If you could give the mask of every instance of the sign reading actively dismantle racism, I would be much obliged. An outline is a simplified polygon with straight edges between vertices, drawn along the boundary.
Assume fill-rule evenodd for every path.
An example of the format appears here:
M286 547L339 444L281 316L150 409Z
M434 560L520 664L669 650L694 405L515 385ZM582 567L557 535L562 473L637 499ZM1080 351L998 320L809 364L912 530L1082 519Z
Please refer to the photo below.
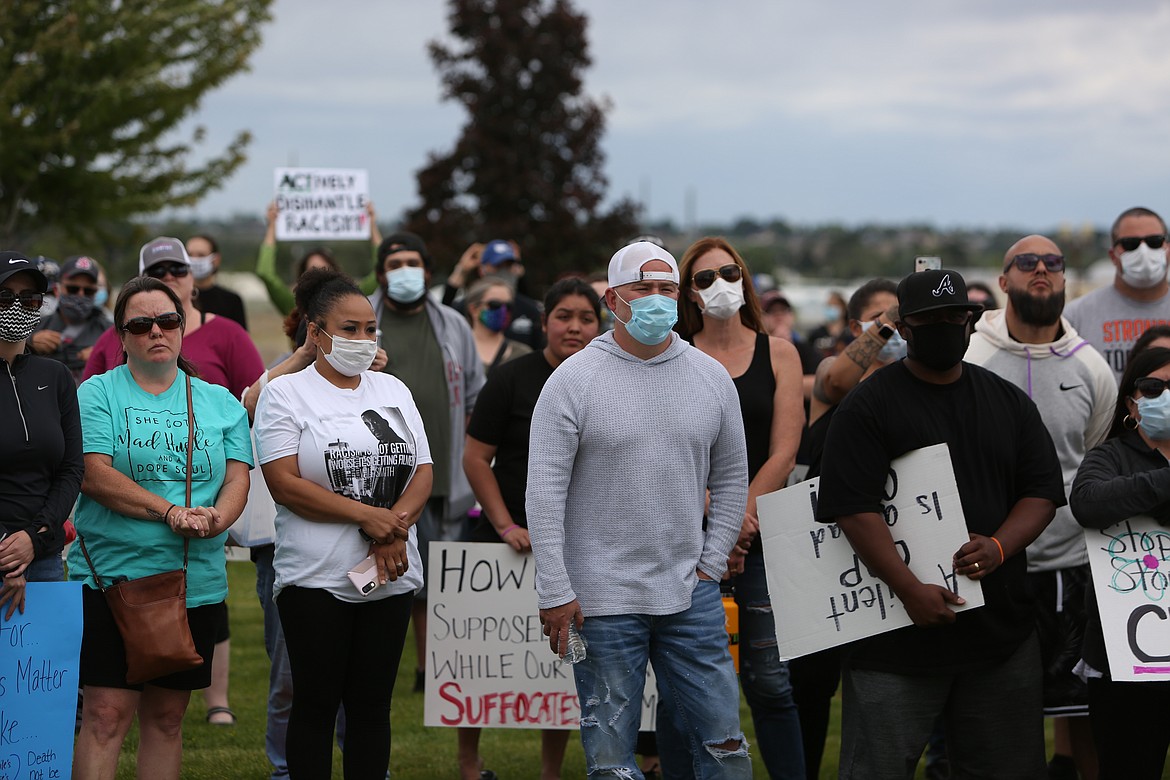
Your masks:
M1137 516L1100 530L1085 529L1085 537L1112 680L1140 682L1170 680L1170 590L1170 528L1165 528L1149 517Z
M425 726L532 728L578 728L580 709L571 666L563 664L552 652L540 622L535 587L536 564L532 556L520 554L504 543L431 543L427 576L428 600L424 721ZM656 683L648 668L642 708L642 730L655 729Z
M25 609L6 620L7 604L0 613L0 780L45 780L71 777L78 683L78 664L82 632L81 582L47 582L27 584Z
M868 570L837 524L818 523L815 518L819 481L815 478L758 498L757 505L771 602L781 658L789 659L913 624L902 603L885 582ZM981 584L953 572L953 554L969 540L947 445L939 444L910 452L891 463L882 504L883 515L899 555L919 580L948 588L966 600L966 606L947 605L956 612L984 605Z
M275 173L275 199L278 210L276 229L276 240L369 240L371 227L367 209L369 201L368 173L364 169L276 168Z

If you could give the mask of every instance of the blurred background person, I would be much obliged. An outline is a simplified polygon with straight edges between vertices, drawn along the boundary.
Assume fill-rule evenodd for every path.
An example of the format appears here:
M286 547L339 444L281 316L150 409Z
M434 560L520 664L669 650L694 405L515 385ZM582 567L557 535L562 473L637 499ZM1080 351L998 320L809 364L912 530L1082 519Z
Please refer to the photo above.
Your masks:
M506 337L505 333L512 321L514 296L511 286L500 277L487 277L472 284L464 300L465 311L472 328L478 353L486 376L499 365L533 351L527 344Z
M842 294L837 291L831 291L828 296L823 311L823 322L808 333L808 340L826 357L837 354L848 343L849 335L846 328L847 312L846 302Z
M30 347L35 352L63 363L70 371L76 383L80 384L86 363L95 343L112 324L113 316L96 302L103 289L100 285L101 266L89 256L76 256L67 260L61 270L56 288L58 304L53 314L41 320L40 329L30 338Z
M201 311L226 317L232 319L247 331L247 322L243 299L237 294L217 284L217 278L222 260L217 243L208 235L198 234L189 238L186 243L195 288L196 302Z
M8 621L16 610L24 611L26 582L47 582L63 580L62 549L65 542L65 523L77 497L83 473L82 434L75 384L61 363L31 354L25 348L40 316L48 281L31 259L17 252L0 252L0 364L9 381L0 382L0 416L5 434L0 440L0 609Z
M524 284L525 269L520 259L520 250L515 241L497 239L485 243L473 243L465 251L444 284L442 303L453 307L460 311L465 311L466 298L477 281L491 277L498 277L507 281L514 294L513 315L505 334L510 340L523 343L535 351L543 348L543 336L540 327L540 306L525 293Z
M114 777L123 741L136 714L140 725L137 765L152 778L179 778L183 717L192 691L211 684L213 650L227 592L224 532L239 516L247 499L252 453L245 410L225 389L192 376L193 367L181 354L184 324L183 303L175 292L157 278L137 277L124 284L115 307L115 325L127 362L84 383L78 391L83 422L85 478L74 521L93 566L92 570L75 544L69 552L70 579L83 582L84 627L79 675L85 695L74 760L74 780ZM109 583L120 577L135 579L175 569L186 560L188 620L202 666L135 685L126 683L126 658L121 635L93 572ZM191 501L186 501L187 432L194 418L195 444L190 453ZM154 444L168 436L182 442L179 453ZM188 379L192 402L188 409Z
M804 422L801 363L793 343L766 333L749 269L734 248L723 238L705 237L688 247L680 263L679 333L699 350L717 360L731 375L739 398L746 438L749 482L747 507L737 545L729 562L730 584L739 608L740 680L756 727L758 749L771 778L804 780L804 765L799 720L789 678L788 664L780 659L768 587L756 505L758 497L782 488L793 468ZM686 754L667 713L659 718L658 736L665 777L673 777L677 756Z
M580 350L600 333L600 302L591 286L578 278L560 280L549 289L544 302L543 328L548 344L541 352L525 354L492 372L479 395L468 428L463 466L483 511L472 531L471 541L508 543L516 552L531 553L525 509L530 424L533 409L547 379L563 361ZM555 780L559 778L569 731L551 729L542 731L541 780ZM463 780L479 780L483 764L478 751L480 729L468 728L458 730L460 774Z

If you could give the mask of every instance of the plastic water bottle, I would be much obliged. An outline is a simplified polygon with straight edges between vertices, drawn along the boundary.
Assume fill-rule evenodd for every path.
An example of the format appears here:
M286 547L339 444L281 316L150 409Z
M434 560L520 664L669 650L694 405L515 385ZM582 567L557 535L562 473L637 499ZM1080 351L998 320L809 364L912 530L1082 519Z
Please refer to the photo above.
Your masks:
M568 630L567 651L561 658L562 664L575 664L586 659L587 655L586 650L587 645L585 639L579 632L574 623L570 622Z

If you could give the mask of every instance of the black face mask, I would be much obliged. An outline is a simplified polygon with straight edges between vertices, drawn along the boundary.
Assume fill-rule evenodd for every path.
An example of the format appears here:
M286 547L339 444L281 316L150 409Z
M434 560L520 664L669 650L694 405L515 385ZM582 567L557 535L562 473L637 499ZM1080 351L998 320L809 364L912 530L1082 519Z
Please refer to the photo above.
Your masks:
M64 295L59 298L58 310L71 322L80 322L88 318L95 310L94 299L83 295Z
M967 349L969 340L968 323L956 324L942 322L915 326L906 325L912 335L907 341L907 355L935 371L945 371L957 365L962 359Z

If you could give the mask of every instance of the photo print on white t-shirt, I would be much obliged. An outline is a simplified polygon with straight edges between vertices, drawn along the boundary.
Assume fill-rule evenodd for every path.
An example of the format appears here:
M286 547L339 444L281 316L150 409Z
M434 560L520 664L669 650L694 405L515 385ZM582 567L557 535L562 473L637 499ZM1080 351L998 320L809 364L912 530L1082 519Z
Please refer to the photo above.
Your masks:
M372 506L389 508L398 500L415 466L415 454L413 441L407 441L391 421L396 421L401 431L411 436L400 411L392 407L364 410L358 419L368 435L361 436L352 426L348 426L352 435L342 436L326 445L323 455L330 487L336 493Z

